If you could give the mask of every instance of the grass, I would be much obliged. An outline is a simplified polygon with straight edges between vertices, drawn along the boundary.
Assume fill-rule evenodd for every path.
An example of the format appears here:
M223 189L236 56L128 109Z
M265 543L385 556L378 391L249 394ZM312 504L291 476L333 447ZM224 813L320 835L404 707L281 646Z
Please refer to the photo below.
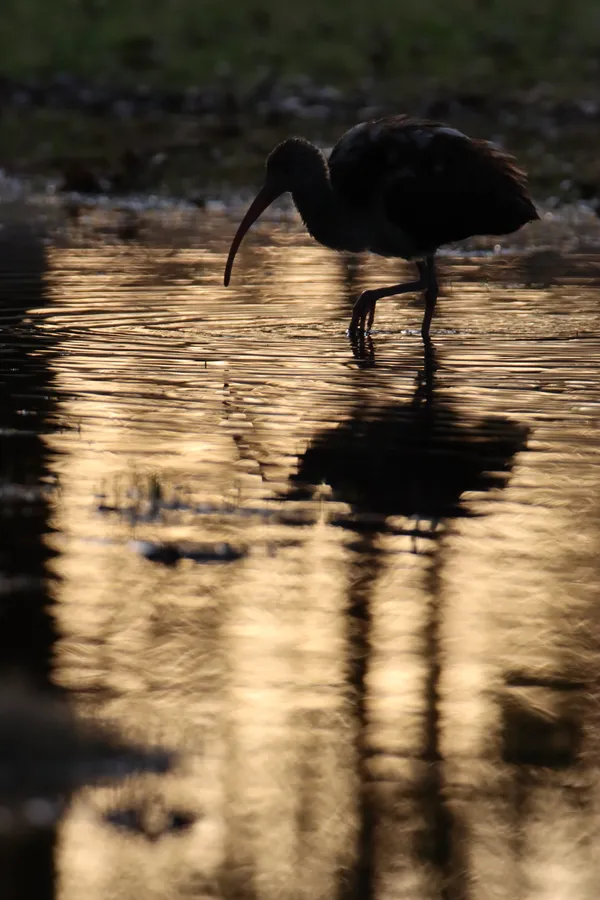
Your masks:
M251 78L266 67L278 73L303 73L322 81L343 85L369 75L392 88L400 82L430 81L450 86L495 85L512 89L545 80L568 86L592 85L600 73L600 4L595 0L399 0L306 0L294 3L274 0L51 0L4 0L0 33L0 73L19 78L61 72L119 83L182 86L206 83L226 69L238 78Z
M478 111L461 101L439 115L476 136L502 138L529 169L537 196L577 197L580 188L600 197L600 163L597 156L597 115L584 120L561 110L561 99L597 99L600 80L600 2L594 0L410 0L229 0L3 0L0 36L0 74L20 82L44 81L61 73L83 81L102 82L113 87L143 84L158 89L232 85L240 97L261 78L306 75L318 83L350 88L369 78L375 94L392 111L419 111L423 99L483 97L487 100ZM61 176L66 160L77 157L101 174L114 168L124 149L150 154L166 150L170 156L162 187L188 196L212 193L230 185L258 183L265 155L277 140L292 131L331 144L360 111L362 100L333 119L270 122L246 102L232 115L197 116L165 113L158 101L146 113L122 117L50 106L35 102L27 108L4 106L0 166L17 174ZM534 102L520 90L541 87L539 102Z

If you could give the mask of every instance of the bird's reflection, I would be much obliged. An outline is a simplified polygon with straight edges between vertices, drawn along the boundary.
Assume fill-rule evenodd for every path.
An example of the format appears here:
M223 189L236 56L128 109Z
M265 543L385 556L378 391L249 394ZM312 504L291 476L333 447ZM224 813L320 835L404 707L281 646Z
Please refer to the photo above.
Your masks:
M512 467L515 454L526 446L527 428L511 419L492 416L466 423L449 402L436 398L435 380L438 367L434 347L428 344L423 368L418 372L413 397L407 404L379 406L367 403L357 405L350 417L339 425L319 433L301 458L297 473L293 477L292 497L307 496L315 486L325 483L332 489L333 497L350 505L357 521L368 516L376 530L386 527L384 520L391 516L403 516L418 522L429 522L433 527L442 520L468 514L468 507L461 501L466 492L480 492L502 487ZM367 335L356 350L365 365L373 361L372 343Z
M421 647L428 671L423 684L425 710L422 757L427 775L420 787L427 834L421 852L446 883L461 847L452 846L454 830L451 812L444 796L440 743L440 681L444 663L439 633L443 614L440 571L444 557L438 552L441 521L470 513L463 496L469 491L487 491L504 486L517 452L526 447L527 429L510 419L490 416L467 423L450 403L436 397L437 358L432 344L426 344L424 365L417 375L413 396L407 404L378 406L373 401L359 404L346 422L318 434L301 459L289 497L307 497L323 482L330 486L334 499L349 504L352 514L333 522L356 531L357 537L352 554L347 608L350 652L349 681L355 700L362 791L358 861L354 879L354 896L371 896L376 875L373 867L385 829L377 824L386 820L385 803L372 788L368 759L378 750L370 739L369 672L374 649L372 637L377 609L373 604L377 585L394 559L386 558L378 544L378 535L391 528L390 518L403 517L410 522L399 530L412 536L412 550L418 549L417 539L427 538L432 563L423 572L429 609ZM367 335L356 349L364 365L372 361L373 347ZM430 523L426 532L420 528L423 522ZM398 570L399 590L403 575Z

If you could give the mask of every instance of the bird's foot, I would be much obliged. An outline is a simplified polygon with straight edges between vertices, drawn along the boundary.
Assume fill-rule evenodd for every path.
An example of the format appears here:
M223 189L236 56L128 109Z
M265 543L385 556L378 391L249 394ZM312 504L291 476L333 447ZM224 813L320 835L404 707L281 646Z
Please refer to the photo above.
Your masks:
M360 333L365 333L370 331L372 327L374 319L377 296L371 291L364 291L357 300L353 308L352 318L349 328L349 333L351 336Z
M366 334L363 330L353 334L349 332L350 346L352 353L357 362L359 368L368 368L375 365L375 359L373 339L370 334Z

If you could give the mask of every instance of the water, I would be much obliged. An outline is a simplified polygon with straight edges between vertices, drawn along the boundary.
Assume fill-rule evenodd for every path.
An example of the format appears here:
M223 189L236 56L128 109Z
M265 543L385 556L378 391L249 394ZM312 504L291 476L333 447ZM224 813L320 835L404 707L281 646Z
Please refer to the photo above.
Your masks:
M167 214L125 241L112 216L57 231L43 248L25 228L9 231L0 263L2 574L1 675L25 674L34 687L65 697L81 720L112 725L122 740L178 752L175 769L76 790L59 818L46 828L4 829L6 898L299 898L587 898L596 895L599 816L599 585L600 266L595 256L542 252L441 259L443 293L434 322L434 352L426 356L418 333L422 311L418 297L379 302L373 339L353 347L345 333L356 292L409 274L403 263L345 258L320 249L291 225L264 225L244 244L227 291L221 275L234 224L222 216L197 213L193 226Z

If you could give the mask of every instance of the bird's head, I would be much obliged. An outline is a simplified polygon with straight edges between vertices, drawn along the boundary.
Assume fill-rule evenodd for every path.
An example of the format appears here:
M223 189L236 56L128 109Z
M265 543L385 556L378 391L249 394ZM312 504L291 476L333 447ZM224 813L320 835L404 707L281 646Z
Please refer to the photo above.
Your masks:
M266 171L265 186L272 185L275 189L280 188L280 192L291 191L306 181L311 181L323 170L324 160L322 155L315 145L302 138L294 137L285 140L275 147L267 158L265 166Z
M312 181L316 175L322 173L326 163L320 151L311 143L301 138L288 138L274 148L267 158L265 168L265 178L263 186L248 209L238 228L231 245L224 274L224 285L228 286L235 256L245 234L266 208L285 192L300 189L304 183Z

